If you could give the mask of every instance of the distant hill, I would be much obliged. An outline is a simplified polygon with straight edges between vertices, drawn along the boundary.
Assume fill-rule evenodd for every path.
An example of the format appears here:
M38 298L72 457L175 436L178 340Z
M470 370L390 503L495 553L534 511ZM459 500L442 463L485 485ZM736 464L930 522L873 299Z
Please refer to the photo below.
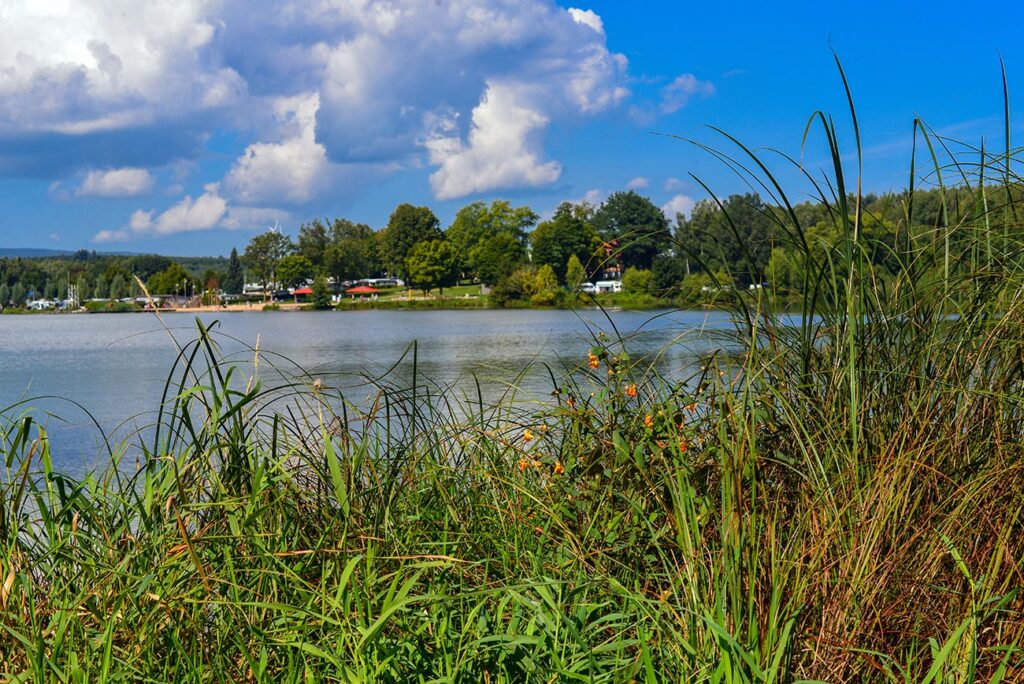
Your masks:
M0 258L18 258L57 257L70 255L72 252L65 250L44 249L34 248L0 248Z
M4 248L0 247L0 258L56 258L72 256L76 252L73 250L64 250L37 248ZM102 256L132 256L138 254L134 252L97 252Z

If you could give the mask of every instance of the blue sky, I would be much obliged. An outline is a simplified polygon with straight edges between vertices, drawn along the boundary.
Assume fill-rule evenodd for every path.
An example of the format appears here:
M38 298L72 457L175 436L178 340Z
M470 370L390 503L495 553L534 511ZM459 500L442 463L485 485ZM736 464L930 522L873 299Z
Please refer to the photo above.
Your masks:
M0 13L5 40L0 54L0 246L221 255L276 222L288 233L310 218L342 216L380 227L400 201L432 206L445 224L468 201L506 198L548 214L561 200L601 201L609 192L634 187L671 213L708 195L688 174L696 174L720 195L747 190L745 183L704 151L654 132L674 134L729 148L707 125L719 126L756 148L777 148L798 156L804 125L816 108L835 113L848 153L853 151L844 95L830 49L838 51L851 81L864 134L866 190L881 191L906 187L912 120L919 115L938 131L973 144L1002 145L1002 105L999 50L1006 62L1012 100L1024 84L1024 60L1015 31L1024 15L1013 3L988 3L983 12L958 3L722 3L512 0L326 0L320 3L187 0L161 5L122 0L13 0ZM816 134L803 158L813 168L826 160ZM805 189L781 161L781 174L799 200ZM1019 140L1022 119L1014 114L1011 129Z

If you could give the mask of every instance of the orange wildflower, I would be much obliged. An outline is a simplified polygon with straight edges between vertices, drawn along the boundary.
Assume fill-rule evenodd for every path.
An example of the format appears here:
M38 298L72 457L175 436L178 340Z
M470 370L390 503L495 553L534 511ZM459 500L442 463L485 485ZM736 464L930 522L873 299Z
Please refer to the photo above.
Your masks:
M520 472L524 472L529 466L529 462L525 459L521 459L518 461L518 465Z
M588 365L590 369L596 369L600 367L600 362L597 356L591 352L588 355Z
M679 449L681 454L685 454L688 449L688 442L684 439L679 439Z
M574 397L570 396L567 399L567 405L568 405L570 409L574 409L576 405L576 401L575 401Z
M525 429L523 432L523 438L524 442L528 442L532 441L535 437L533 433L532 433L530 429Z
M554 464L554 474L559 475L564 474L564 467L560 461L556 461Z
M653 417L649 414L644 416L644 422L645 428L650 429L653 427L654 421Z
M633 398L637 396L637 388L635 384L630 384L625 388L625 392L628 397Z
M697 402L694 402L684 407L686 411L687 410L691 414L696 412L697 406Z

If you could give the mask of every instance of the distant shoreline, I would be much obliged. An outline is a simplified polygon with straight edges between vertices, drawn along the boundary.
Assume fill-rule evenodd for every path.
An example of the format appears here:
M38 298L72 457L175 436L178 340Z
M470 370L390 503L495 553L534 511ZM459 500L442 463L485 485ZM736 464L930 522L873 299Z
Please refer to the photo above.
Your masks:
M556 310L609 308L614 309L645 310L680 308L695 309L713 309L720 308L712 303L684 302L668 300L613 297L594 301L577 301L554 306L536 306L525 303L520 306L498 306L486 298L467 298L356 300L342 302L325 309L316 309L311 303L279 302L254 302L237 304L151 309L141 307L134 310L81 310L70 312L48 310L4 309L0 315L62 315L96 314L197 313L274 313L304 311L336 312L378 310Z

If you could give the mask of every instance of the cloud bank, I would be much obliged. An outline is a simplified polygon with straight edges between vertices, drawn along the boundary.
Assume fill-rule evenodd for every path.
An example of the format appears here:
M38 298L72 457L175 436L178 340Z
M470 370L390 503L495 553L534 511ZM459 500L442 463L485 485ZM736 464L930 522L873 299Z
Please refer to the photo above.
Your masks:
M153 190L157 170L204 157L210 137L227 132L247 142L212 193L206 190L154 214L153 224L143 231L130 224L101 232L96 239L205 229L269 206L299 207L341 187L352 194L400 169L430 167L430 186L438 199L451 199L498 190L552 186L562 176L562 164L547 153L543 138L552 125L577 122L616 108L630 98L627 58L609 49L603 19L591 9L559 6L550 0L332 0L254 4L249 0L179 0L173 3L138 3L133 0L98 0L53 4L27 0L9 0L0 16L5 36L0 51L0 175L33 175L59 180L84 176L76 196L129 197ZM709 92L710 85L682 75L665 89L660 109L674 112L694 95Z

